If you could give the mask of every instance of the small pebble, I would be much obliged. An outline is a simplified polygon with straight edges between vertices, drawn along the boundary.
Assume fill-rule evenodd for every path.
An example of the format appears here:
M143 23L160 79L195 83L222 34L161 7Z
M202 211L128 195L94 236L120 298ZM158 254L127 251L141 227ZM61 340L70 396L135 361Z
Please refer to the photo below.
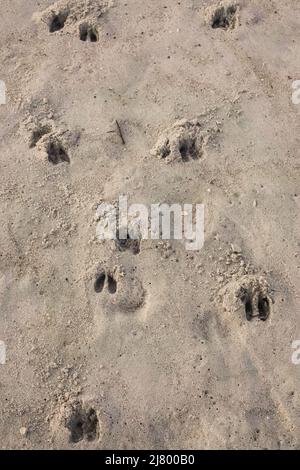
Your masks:
M25 437L27 435L28 431L29 430L25 427L21 427L19 431L22 437L23 436Z

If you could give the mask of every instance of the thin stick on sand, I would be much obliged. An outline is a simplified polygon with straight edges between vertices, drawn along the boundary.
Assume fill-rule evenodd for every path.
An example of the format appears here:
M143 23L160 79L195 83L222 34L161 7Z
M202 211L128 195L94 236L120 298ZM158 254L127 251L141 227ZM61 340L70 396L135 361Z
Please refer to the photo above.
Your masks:
M120 125L118 121L117 120L115 121L118 129L119 134L123 144L124 145L126 144L124 139Z

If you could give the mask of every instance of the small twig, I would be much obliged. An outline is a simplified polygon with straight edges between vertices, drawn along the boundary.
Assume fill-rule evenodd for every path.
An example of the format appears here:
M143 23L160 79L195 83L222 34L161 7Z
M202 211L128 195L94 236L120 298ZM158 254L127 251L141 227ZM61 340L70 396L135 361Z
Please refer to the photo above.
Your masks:
M123 136L121 128L118 121L117 120L115 121L118 129L119 134L123 144L124 145L126 144Z

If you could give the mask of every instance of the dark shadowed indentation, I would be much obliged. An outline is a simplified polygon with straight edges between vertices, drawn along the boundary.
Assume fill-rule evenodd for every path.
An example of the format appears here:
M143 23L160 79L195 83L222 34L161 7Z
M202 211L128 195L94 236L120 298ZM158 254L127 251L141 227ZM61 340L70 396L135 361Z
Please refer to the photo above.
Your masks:
M167 139L164 146L163 147L161 151L161 158L163 158L163 159L168 157L169 156L171 152L170 148L170 144L169 139Z
M93 408L89 408L85 410L80 406L78 406L71 416L67 424L67 428L69 429L70 433L70 441L73 443L77 443L85 439L89 441L93 441L97 438L99 425L97 414Z
M42 137L45 135L46 135L51 132L51 127L47 125L42 126L38 127L32 131L32 133L29 145L30 148L34 148Z
M130 251L135 255L140 253L140 240L138 239L131 239L128 233L126 239L121 239L119 235L119 231L117 231L117 236L115 242L117 249L122 252L125 251Z
M260 291L258 293L258 298L256 293L251 290L253 289L247 289L243 288L240 294L240 298L244 305L246 318L249 322L254 318L258 318L259 320L266 321L270 314L270 303L269 298Z
M99 38L98 32L96 28L96 27L93 26L88 24L89 23L82 23L79 28L79 32L80 40L86 42L86 41L93 42L98 42Z
M258 302L258 307L259 317L262 321L266 321L268 318L270 314L270 304L268 298L260 296Z
M196 143L196 139L188 138L182 140L179 145L179 150L183 161L188 161L191 159L195 159L199 158L199 153L197 149Z
M96 293L101 293L103 290L105 282L106 277L105 273L101 273L97 278L95 282L94 287Z
M237 7L236 5L231 5L227 7L222 6L218 8L213 15L211 24L213 29L221 28L226 30L234 27L236 23L236 19Z
M48 144L47 149L48 161L55 165L65 162L70 163L70 160L68 155L62 143L57 140L50 140Z
M108 275L108 290L110 294L115 294L117 290L117 283L113 276L112 275Z
M253 310L252 303L251 299L249 295L246 295L244 300L245 308L246 319L249 321L251 321L253 317Z
M64 28L66 20L67 20L68 16L68 12L61 12L57 14L54 14L49 23L49 29L50 33L53 33L60 30Z

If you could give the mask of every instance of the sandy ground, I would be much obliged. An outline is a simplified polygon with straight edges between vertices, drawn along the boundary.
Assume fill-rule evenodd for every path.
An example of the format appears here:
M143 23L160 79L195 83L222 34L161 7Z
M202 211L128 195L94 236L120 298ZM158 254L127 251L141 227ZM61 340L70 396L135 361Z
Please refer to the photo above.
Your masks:
M7 105L0 105L0 175L0 337L7 349L6 363L0 366L0 446L4 449L72 448L77 449L181 449L300 448L300 368L291 363L292 341L300 339L299 138L300 108L292 103L292 81L300 78L300 6L298 0L242 0L222 17L215 13L220 3L213 0L125 0L103 1L0 0L0 79L7 85ZM115 202L122 193L133 203L200 203L205 205L205 245L201 251L189 252L181 241L141 241L139 253L129 250L120 251L113 241L100 242L96 236L96 208L101 201ZM182 119L199 122L207 134L194 158L168 158L157 150L157 141L171 139L176 148L175 124ZM107 273L103 290L94 284L100 272ZM124 146L114 121L118 120L125 142ZM114 290L106 284L110 275Z

